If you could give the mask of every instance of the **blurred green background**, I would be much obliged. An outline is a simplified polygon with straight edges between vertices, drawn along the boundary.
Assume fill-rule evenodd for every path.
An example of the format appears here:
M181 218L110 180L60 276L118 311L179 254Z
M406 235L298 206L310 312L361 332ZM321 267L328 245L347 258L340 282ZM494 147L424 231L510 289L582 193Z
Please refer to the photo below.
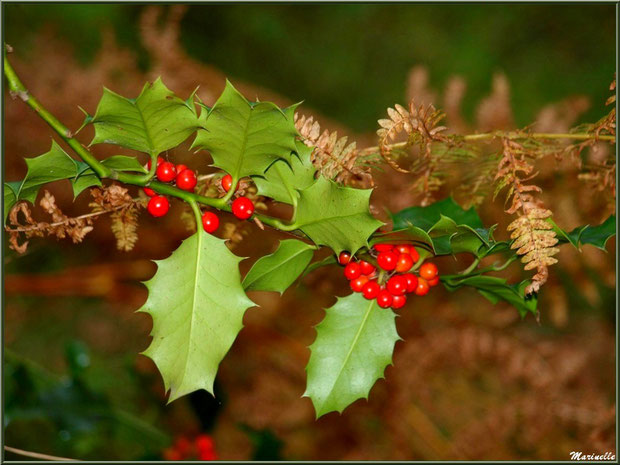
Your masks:
M459 74L465 78L468 88L463 108L466 115L471 116L476 103L489 92L492 73L504 71L510 79L516 121L519 126L529 124L541 105L575 94L588 95L594 104L584 118L589 121L599 116L608 92L606 86L615 70L615 5L571 4L536 5L532 4L478 5L470 4L371 4L271 5L267 4L193 5L183 19L181 40L190 56L217 66L232 79L241 78L281 93L296 101L301 100L359 132L371 132L387 106L403 100L407 74L413 65L422 64L428 67L433 88L442 88L449 76ZM142 6L126 4L51 4L47 5L5 4L5 40L24 49L43 25L54 24L58 35L71 41L81 62L88 65L101 43L100 28L112 25L120 44L141 52L137 22ZM141 67L148 67L148 58L141 53Z
M349 292L337 269L325 270L279 297L252 296L262 307L248 310L243 331L220 367L217 401L202 391L166 405L161 378L147 357L137 355L148 345L151 320L134 312L147 297L140 283L155 271L149 260L165 258L188 235L175 210L165 219L140 218L140 239L132 253L117 252L106 220L78 246L51 238L33 240L23 257L5 247L5 441L15 447L83 459L147 460L165 457L164 450L180 436L192 437L201 432L213 434L219 456L224 459L354 460L375 459L567 459L564 453L586 444L603 453L615 436L615 309L615 250L610 240L610 254L586 248L583 255L564 250L541 299L542 324L516 318L514 308L490 305L472 290L453 295L442 289L399 318L399 332L405 341L397 345L394 365L372 391L368 402L358 401L341 416L332 413L316 422L308 399L301 399L305 381L304 367L316 325L335 296ZM432 88L441 92L451 75L461 75L468 84L462 110L472 122L478 102L490 93L493 73L504 71L511 85L511 105L518 127L531 123L542 106L576 94L588 96L592 106L579 120L592 122L607 113L604 104L616 65L616 5L456 4L265 4L191 5L181 20L180 44L190 58L179 64L184 96L201 82L194 60L222 71L228 77L265 88L306 105L359 134L373 133L387 106L405 102L407 76L414 65L427 67ZM76 105L94 110L104 84L125 95L136 96L153 67L140 26L147 4L2 4L5 40L16 49L11 58L27 86L69 127L78 128L83 118ZM52 133L26 106L5 96L5 139L4 174L10 182L25 173L24 158L47 151ZM583 224L600 221L601 208L573 184L562 183L556 172L547 168L545 192L562 220ZM236 254L256 257L274 250L275 234L252 229L252 239ZM387 173L376 196L408 200L407 185ZM119 46L135 53L128 59L117 50L97 63L106 28L113 30ZM468 334L492 343L489 352L464 365L458 357L472 347ZM52 191L67 214L84 213L86 193L76 202L59 187ZM546 408L574 405L595 417L590 423ZM196 160L180 149L171 156L192 165ZM539 370L553 382L541 388ZM503 215L499 200L490 219ZM88 128L78 137L88 141ZM495 347L510 347L499 355Z

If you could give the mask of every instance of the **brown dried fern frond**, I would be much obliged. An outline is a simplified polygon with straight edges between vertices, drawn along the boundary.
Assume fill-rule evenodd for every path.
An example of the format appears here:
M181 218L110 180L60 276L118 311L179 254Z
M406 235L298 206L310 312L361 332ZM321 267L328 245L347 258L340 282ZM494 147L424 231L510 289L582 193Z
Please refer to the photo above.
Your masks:
M405 133L407 137L406 146L420 145L425 155L430 158L431 154L431 146L433 142L445 142L449 141L440 133L448 129L444 126L438 126L445 115L442 111L436 109L432 104L419 106L411 99L408 110L397 104L392 108L387 109L389 119L382 119L378 121L380 128L377 132L379 139L379 146L381 154L387 163L399 172L409 172L398 166L390 156L393 148L391 145L401 133Z
M608 199L610 204L615 203L616 195L616 158L615 151L610 149L595 139L590 139L579 144L575 144L566 150L570 150L574 158L577 158L585 148L590 146L589 160L581 165L581 158L578 158L582 171L578 177L589 184L595 190L609 193ZM610 87L610 91L615 92L606 100L606 105L614 105L609 114L593 125L582 125L572 131L583 130L593 133L598 137L601 135L610 135L615 137L610 143L615 145L616 117L615 105L616 97L615 93L616 85L615 75Z
M519 214L518 218L511 223L507 228L513 240L511 247L521 258L525 270L536 269L536 274L532 277L532 281L525 291L526 295L536 293L547 280L548 276L548 267L558 262L553 256L559 252L558 248L554 247L558 241L550 223L544 220L552 216L552 212L544 207L540 201L532 194L542 192L538 186L525 183L536 176L533 166L528 162L527 158L533 156L519 142L503 138L503 156L499 164L496 179L499 190L508 187L507 201L510 205L505 211L509 214Z
M114 184L107 187L90 189L93 200L89 205L92 209L94 213L111 213L111 229L116 239L118 250L127 252L132 250L138 238L137 231L139 209L144 206L143 201L133 199L128 193L127 189L118 185Z
M8 224L5 229L9 236L9 247L21 254L26 252L30 238L35 237L54 236L58 239L70 238L75 243L81 242L88 233L92 231L94 219L102 213L92 213L76 217L67 217L57 205L55 197L49 191L45 191L39 203L42 209L52 217L52 222L38 222L33 218L31 209L26 202L19 202L10 211ZM20 213L24 220L20 222Z
M368 186L373 185L370 169L359 156L359 152L355 141L349 143L347 135L339 138L336 131L332 132L326 129L321 132L320 124L312 116L308 117L296 113L294 117L295 125L305 145L314 147L311 158L314 165L321 175L327 178L343 184L353 183Z

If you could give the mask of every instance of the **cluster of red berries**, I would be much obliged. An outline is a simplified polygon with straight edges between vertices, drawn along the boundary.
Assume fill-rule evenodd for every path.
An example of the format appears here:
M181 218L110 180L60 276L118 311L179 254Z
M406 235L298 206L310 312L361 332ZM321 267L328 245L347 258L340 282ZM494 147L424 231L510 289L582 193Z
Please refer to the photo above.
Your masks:
M185 165L175 165L158 157L157 162L156 176L159 181L164 182L174 182L178 188L191 192L193 192L197 182L196 174ZM160 217L165 215L169 209L169 202L167 198L161 195L157 195L155 191L149 187L145 187L144 191L150 198L147 207L148 212L155 217ZM255 208L253 203L248 197L240 196L233 201L231 208L233 214L238 218L243 220L248 219L253 215ZM209 233L215 232L219 226L219 217L211 211L207 211L202 216L202 222L204 230ZM232 175L226 174L221 180L221 187L227 193L232 187ZM149 171L151 167L151 163L149 159L148 165Z
M406 244L393 245L389 244L376 244L370 254L376 258L376 266L365 260L354 261L350 253L341 251L337 261L344 266L344 275L350 282L351 289L355 292L361 292L366 299L376 299L379 307L398 309L404 306L407 300L406 294L414 293L415 295L422 296L427 294L430 288L439 283L439 276L437 267L434 263L428 262L421 265L417 275L411 270L419 260L419 253L412 245ZM378 266L382 271L377 271Z
M156 176L159 181L168 183L175 182L178 188L192 193L197 183L196 173L183 164L175 165L158 156L157 163ZM169 202L167 198L161 195L157 195L155 191L149 187L145 187L144 192L151 198L146 208L152 216L157 217L165 216L169 209ZM149 159L148 167L149 171L151 167L151 162Z
M212 437L206 434L200 434L191 440L184 436L178 437L172 446L163 451L163 456L165 460L173 461L190 460L200 460L204 461L211 460L217 460Z

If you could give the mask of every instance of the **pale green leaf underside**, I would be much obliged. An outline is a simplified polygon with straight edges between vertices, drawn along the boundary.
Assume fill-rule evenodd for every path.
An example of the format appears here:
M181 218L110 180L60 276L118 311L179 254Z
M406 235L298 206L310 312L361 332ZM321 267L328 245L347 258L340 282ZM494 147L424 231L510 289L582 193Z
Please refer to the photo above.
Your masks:
M311 245L295 239L282 240L277 250L272 254L259 258L247 274L243 282L243 287L247 290L284 292L297 278L311 261L315 248Z
M246 176L262 175L273 162L281 158L289 159L291 152L295 151L295 138L298 134L292 118L287 117L287 113L272 103L266 102L251 103L244 97L227 81L225 89L206 117L205 129L200 129L192 146L208 150L213 158L213 165L227 172L236 180Z
M154 83L147 83L139 96L135 99L128 99L106 88L91 121L95 129L95 136L91 144L108 143L152 154L157 154L177 146L191 135L199 126L196 110L191 101L184 101L178 97L164 85L159 77Z
M307 146L300 141L296 141L296 153L290 157L290 161L280 160L274 162L262 176L255 176L253 179L258 191L258 194L286 204L294 204L300 195L297 191L308 187L313 183L316 170L313 165L310 157L312 152L313 148Z
M331 411L341 412L357 399L366 398L377 379L384 377L384 370L392 361L392 356L395 344L400 338L397 333L395 323L395 315L392 310L379 308L375 300L367 300L358 292L338 300L334 306L326 309L326 316L316 328L317 338L310 347L311 355L307 368L307 388L304 395L312 400L317 418Z
M324 245L330 247L337 254L344 250L354 253L362 247L367 246L369 236L384 223L372 217L369 211L369 201L372 190L365 190L342 187L334 182L323 177L319 177L312 185L305 189L301 190L295 225L307 235L318 245Z
M246 296L242 287L238 265L241 259L230 252L222 240L201 231L186 239L166 260L157 261L158 269L153 278L145 283L149 291L148 300L139 311L148 313L153 317L152 343L144 353L155 362L163 377L166 391L170 391L169 402L194 391L204 389L213 394L213 384L219 365L242 328L242 321L245 310L255 304Z

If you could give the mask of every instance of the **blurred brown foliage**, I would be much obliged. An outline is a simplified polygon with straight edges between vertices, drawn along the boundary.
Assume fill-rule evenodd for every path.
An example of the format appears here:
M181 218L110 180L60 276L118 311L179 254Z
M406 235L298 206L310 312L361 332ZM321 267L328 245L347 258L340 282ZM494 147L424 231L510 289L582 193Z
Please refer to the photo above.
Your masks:
M221 366L218 380L227 399L214 431L218 454L224 460L249 459L251 451L249 440L238 424L271 429L284 443L285 459L339 460L496 459L567 460L571 450L601 453L615 450L614 323L599 313L591 314L572 303L568 290L554 270L541 298L542 326L529 319L520 321L515 310L503 304L494 306L472 291L452 295L441 289L403 309L397 323L403 342L397 343L394 364L372 390L369 401L358 401L341 415L332 413L315 421L310 399L302 398L308 350L324 308L349 291L338 269L320 269L280 297L267 293L250 295L260 307L248 310L240 336ZM148 278L154 269L144 259L166 257L187 234L178 206L162 221L141 217L135 249L125 255L117 251L109 228L97 228L78 245L58 243L65 253L78 257L86 248L93 263L55 273L12 275L6 277L5 340L9 346L21 337L37 338L29 329L36 315L19 296L89 295L106 300L101 311L111 313L73 327L77 336L112 357L148 346L149 317L132 313L146 296L143 288L128 283ZM160 76L179 96L187 96L200 82L199 97L210 104L224 87L224 75L213 67L189 59L178 42L179 23L185 7L175 6L160 26L160 7L146 7L141 20L142 39L154 65L145 75L137 67L134 55L116 45L112 34L107 34L97 59L86 69L77 64L69 47L49 30L42 34L27 61L20 56L18 43L11 59L34 95L70 128L79 128L83 117L76 105L93 112L104 85L126 96L137 95L145 80ZM577 169L552 158L542 160L537 183L544 188L543 201L554 209L557 223L568 229L580 224L599 223L610 210L603 197L577 180ZM5 98L5 179L16 180L26 172L23 158L46 152L52 133L25 104ZM492 91L476 111L477 128L472 128L461 115L460 106L467 83L458 76L448 82L443 100L449 132L512 127L508 78L499 74L493 78ZM589 269L609 288L615 289L615 244L608 243L609 253L587 248L581 254L564 246L557 267L593 309L604 302ZM394 211L414 203L408 175L392 171L375 175L374 205ZM543 107L535 124L536 130L565 131L590 104L578 95ZM274 250L278 234L253 227L234 253L254 258ZM423 67L412 70L408 94L422 104L440 103ZM194 431L198 426L183 399L169 405L169 427ZM61 184L50 188L62 210L82 212L86 199L79 198L74 206L68 187ZM508 225L501 202L485 202L480 211L486 224L500 223L499 232ZM290 104L274 92L244 83L234 83L246 96ZM136 354L136 370L154 374L153 389L164 402L163 385L150 361ZM167 154L173 160L197 167L206 161L190 155L186 145ZM100 157L116 154L116 148L96 146L93 151ZM322 117L322 124L347 135L351 132ZM357 135L356 141L373 144L374 135ZM445 271L455 267L454 259L441 259ZM513 279L521 273L517 265L506 270ZM91 135L86 130L79 137L86 143ZM450 192L439 191L438 199Z

